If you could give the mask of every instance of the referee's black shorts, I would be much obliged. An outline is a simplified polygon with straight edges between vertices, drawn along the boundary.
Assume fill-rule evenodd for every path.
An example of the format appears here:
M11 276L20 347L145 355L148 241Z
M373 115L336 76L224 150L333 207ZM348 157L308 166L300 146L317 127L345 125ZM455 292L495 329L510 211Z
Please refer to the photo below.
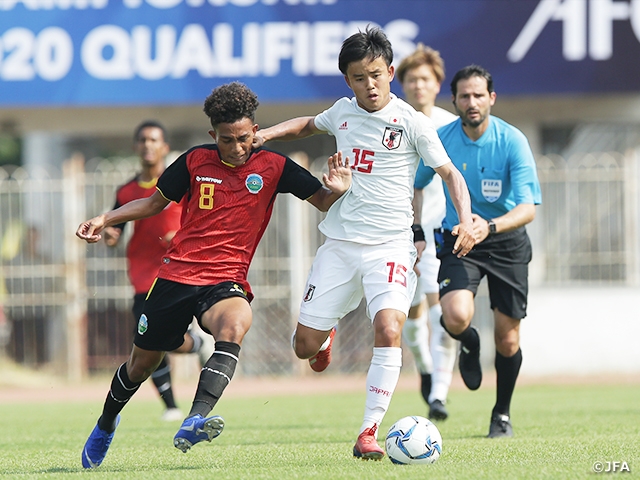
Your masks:
M134 341L135 345L145 350L164 351L173 351L181 346L184 340L184 335L195 316L203 330L208 331L201 323L202 314L222 299L239 296L250 302L246 291L237 283L229 281L214 285L200 286L188 285L164 279L158 278L151 288L145 301L142 313L138 321Z
M487 277L491 309L497 309L504 314L515 319L521 319L526 316L528 289L528 265L532 257L531 244L525 226L513 231L490 236L472 249L467 256L459 258L452 253L456 238L445 229L443 245L437 255L441 262L438 278L440 297L453 290L469 290L475 295L481 280L486 275Z

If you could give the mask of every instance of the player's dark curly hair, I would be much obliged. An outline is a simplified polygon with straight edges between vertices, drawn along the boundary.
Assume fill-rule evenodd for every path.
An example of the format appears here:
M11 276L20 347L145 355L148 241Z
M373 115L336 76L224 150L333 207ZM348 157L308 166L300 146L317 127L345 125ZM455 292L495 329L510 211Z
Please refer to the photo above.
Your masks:
M247 86L239 82L232 82L215 88L205 101L203 110L210 120L211 124L214 128L219 124L224 123L233 123L244 118L255 120L255 112L259 104L256 94L250 90Z
M393 52L391 44L383 30L378 27L367 26L365 32L359 32L352 35L343 42L339 56L338 62L339 69L343 75L347 75L347 69L350 63L362 60L366 58L370 58L374 60L379 57L383 57L388 67L393 62Z

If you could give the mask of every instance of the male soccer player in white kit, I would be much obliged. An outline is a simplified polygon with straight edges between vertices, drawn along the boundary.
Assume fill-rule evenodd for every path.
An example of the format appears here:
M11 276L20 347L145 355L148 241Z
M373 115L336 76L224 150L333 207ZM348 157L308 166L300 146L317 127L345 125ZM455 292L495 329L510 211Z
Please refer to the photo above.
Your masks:
M367 379L364 419L353 452L354 457L379 460L385 455L377 442L378 428L387 410L399 377L402 359L401 331L415 291L416 275L413 269L417 254L412 235L413 211L411 204L415 173L420 160L434 168L447 184L460 219L455 228L457 242L452 251L459 256L466 255L474 245L468 190L461 174L452 164L441 143L430 119L389 92L394 73L392 47L380 28L367 28L366 32L358 32L344 41L339 56L339 68L356 97L339 99L331 108L316 116L295 118L257 132L256 146L273 139L290 140L323 132L336 136L338 150L351 157L352 186L330 209L319 227L328 239L319 249L309 274L293 343L296 355L313 363L317 372L328 366L331 338L338 320L357 307L364 294L374 329L374 351Z
M415 196L424 198L423 202L414 203L414 235L419 242L423 237L426 243L420 255L422 245L416 242L419 258L416 268L419 276L416 292L403 331L403 340L413 354L421 379L421 394L429 406L428 417L434 420L444 420L449 416L445 407L457 352L457 343L440 325L442 311L439 300L438 273L440 262L437 258L433 230L441 227L445 212L445 195L440 177L435 177L424 189L415 191ZM400 62L396 74L408 103L432 119L435 129L455 121L457 116L434 104L445 76L444 63L438 51L419 43L415 51Z

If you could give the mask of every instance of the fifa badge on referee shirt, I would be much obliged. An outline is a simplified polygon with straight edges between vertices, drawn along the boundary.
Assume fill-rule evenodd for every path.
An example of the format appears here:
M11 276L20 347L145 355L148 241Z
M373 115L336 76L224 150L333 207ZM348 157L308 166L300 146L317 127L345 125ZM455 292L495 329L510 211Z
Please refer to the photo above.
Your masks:
M481 188L483 197L489 202L492 203L499 199L502 193L502 181L498 179L482 179Z

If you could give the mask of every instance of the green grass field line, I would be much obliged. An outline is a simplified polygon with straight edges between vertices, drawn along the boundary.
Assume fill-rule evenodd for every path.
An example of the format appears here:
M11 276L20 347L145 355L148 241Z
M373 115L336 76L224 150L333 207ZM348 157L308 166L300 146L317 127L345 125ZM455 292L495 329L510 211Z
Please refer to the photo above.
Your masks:
M592 469L595 462L626 462L631 472L616 473L616 478L640 478L640 385L618 385L560 386L523 385L516 390L511 413L516 436L511 439L485 439L495 393L490 387L476 392L453 390L449 402L450 419L438 424L443 437L443 454L436 464L421 466L396 466L386 459L381 462L363 462L352 457L351 451L361 421L364 393L317 394L312 396L263 396L223 399L214 411L225 418L226 426L222 435L210 443L198 444L185 455L173 447L172 439L179 425L159 421L160 405L157 400L133 399L123 412L123 418L108 455L100 468L85 472L80 463L80 452L101 410L102 402L53 402L0 404L0 475L5 478L178 479L458 479L592 479L597 476ZM417 391L398 391L381 428L381 439L394 421L406 415L426 415L426 409Z

